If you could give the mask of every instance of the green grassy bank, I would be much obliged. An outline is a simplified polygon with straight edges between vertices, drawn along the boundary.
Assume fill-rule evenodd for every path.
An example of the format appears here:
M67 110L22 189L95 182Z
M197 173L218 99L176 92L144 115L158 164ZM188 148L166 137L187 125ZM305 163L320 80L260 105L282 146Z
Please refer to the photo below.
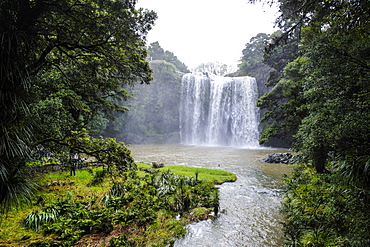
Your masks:
M225 171L216 169L202 168L191 167L185 166L175 165L171 165L169 166L165 166L157 169L160 171L169 171L177 175L184 176L193 177L198 179L202 181L209 182L215 184L221 184L225 182L233 182L237 179L236 175L230 172ZM139 168L151 168L152 166L153 165L143 163L139 163L137 164Z
M2 217L0 232L0 246L149 246L167 246L185 234L184 226L190 223L214 217L211 212L217 213L218 209L219 194L218 190L214 185L229 181L235 181L236 176L228 172L217 170L179 166L168 166L155 170L151 165L140 163L135 170L124 172L99 168L78 170L76 176L70 176L70 171L61 171L35 174L38 178L39 189L32 201L17 209L13 209L6 215Z

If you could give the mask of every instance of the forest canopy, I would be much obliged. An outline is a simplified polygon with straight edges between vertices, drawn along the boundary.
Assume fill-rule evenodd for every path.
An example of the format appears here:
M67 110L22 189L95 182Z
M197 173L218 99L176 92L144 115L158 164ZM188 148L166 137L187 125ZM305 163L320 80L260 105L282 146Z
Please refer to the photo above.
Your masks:
M154 12L135 8L136 1L106 1L92 0L76 1L42 0L38 1L20 0L3 0L0 4L0 105L0 204L4 209L19 198L26 198L30 196L32 185L27 174L26 164L31 158L35 159L59 152L68 152L72 154L78 150L94 153L93 146L75 146L78 145L89 145L85 138L90 138L102 128L106 120L113 117L112 112L127 110L118 103L131 97L122 86L151 82L151 70L146 60L147 54L145 43L146 34L151 28L157 16ZM124 152L129 162L130 156Z
M261 134L261 143L265 142L274 137L291 137L295 148L301 152L303 156L312 161L318 172L324 172L326 163L331 160L347 160L357 156L369 157L370 117L368 109L370 84L370 44L370 26L369 17L370 5L368 1L292 1L277 1L280 7L281 16L277 20L277 24L280 28L280 35L273 37L265 51L264 62L273 68L267 83L272 89L258 100L258 104L261 108L266 109L263 119L265 127Z
M265 49L263 62L272 68L266 85L272 89L259 98L257 105L264 110L263 125L260 142L265 143L274 138L282 138L290 143L298 155L292 176L286 178L287 190L282 208L286 215L285 229L287 246L367 246L370 238L369 234L370 170L370 110L370 1L358 0L343 1L339 0L325 1L275 0L280 9L280 16L276 21L280 34L273 38Z

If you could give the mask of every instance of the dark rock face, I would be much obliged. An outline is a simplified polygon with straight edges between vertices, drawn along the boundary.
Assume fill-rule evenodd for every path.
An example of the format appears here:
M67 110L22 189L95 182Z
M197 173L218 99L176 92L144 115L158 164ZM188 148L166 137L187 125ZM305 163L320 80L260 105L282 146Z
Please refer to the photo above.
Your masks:
M292 154L288 153L275 153L271 154L260 160L265 163L283 163L285 164L292 163L292 159L294 156Z

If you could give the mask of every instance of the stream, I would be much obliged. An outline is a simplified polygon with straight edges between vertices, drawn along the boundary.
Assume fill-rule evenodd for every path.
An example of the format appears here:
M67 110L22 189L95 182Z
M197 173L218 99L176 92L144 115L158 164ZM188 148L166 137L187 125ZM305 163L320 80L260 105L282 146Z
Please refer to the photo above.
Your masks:
M219 186L220 192L220 214L217 219L204 221L187 226L187 233L185 237L176 241L175 247L237 247L241 246L252 247L264 246L271 247L284 245L284 236L281 222L283 218L279 211L282 199L281 195L283 186L283 174L289 174L290 168L284 164L266 164L259 160L272 153L287 152L287 150L260 148L251 148L208 146L164 145L130 145L129 147L136 162L156 162L168 165L181 165L219 169L225 170L237 174L237 181L230 183L225 183Z

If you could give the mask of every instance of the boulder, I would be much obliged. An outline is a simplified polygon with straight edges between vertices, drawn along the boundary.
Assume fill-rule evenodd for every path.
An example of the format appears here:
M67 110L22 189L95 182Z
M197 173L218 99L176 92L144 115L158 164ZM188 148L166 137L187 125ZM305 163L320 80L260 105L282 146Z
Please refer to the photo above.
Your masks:
M292 159L294 156L290 153L275 153L271 154L260 160L265 163L283 163L285 164L292 163L293 160Z

